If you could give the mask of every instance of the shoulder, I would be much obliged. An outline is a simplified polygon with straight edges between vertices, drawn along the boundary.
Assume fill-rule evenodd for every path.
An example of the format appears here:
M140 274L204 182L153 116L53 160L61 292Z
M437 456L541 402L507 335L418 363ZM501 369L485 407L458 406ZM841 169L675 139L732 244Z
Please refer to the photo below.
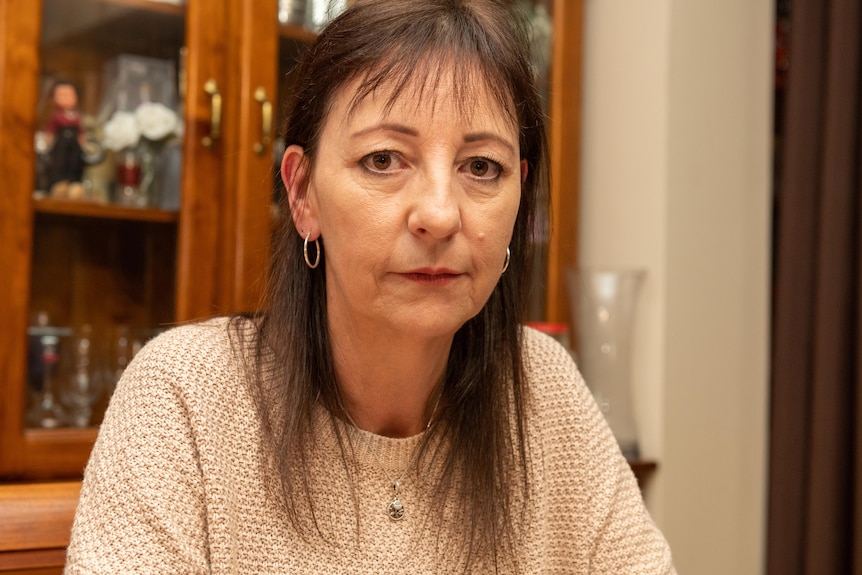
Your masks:
M547 400L554 396L562 395L572 397L573 392L579 391L584 385L582 378L569 351L552 337L533 328L524 326L523 331L522 345L523 360L531 395L538 401Z
M595 461L609 457L616 458L619 450L616 442L588 387L568 350L550 336L528 327L524 329L523 351L533 431L563 451L574 450L570 455L581 450L592 453L591 458Z
M187 399L192 395L198 396L202 390L210 396L233 393L246 365L242 359L243 349L249 348L254 328L248 320L224 318L218 318L200 322L173 327L149 341L137 354L126 369L119 383L116 395L167 394Z
M535 370L548 369L555 370L559 369L568 370L574 367L572 357L568 350L554 338L532 327L523 326L523 346L525 359L529 370Z
M172 450L187 449L188 445L196 444L197 458L205 455L201 443L215 443L224 446L228 438L235 436L245 442L252 426L247 423L253 419L253 407L246 383L246 365L237 349L234 321L224 318L171 328L148 342L127 366L112 394L100 432L99 444L112 444L125 451L123 457L129 457L128 452L142 449L152 454L157 451L169 458Z
M178 326L170 328L148 342L135 357L134 363L141 367L156 364L165 369L172 367L193 366L197 369L209 367L214 368L222 367L237 360L243 348L248 346L249 339L253 336L253 325L247 320L222 317Z
M161 352L192 352L196 350L212 349L222 347L227 343L229 332L232 322L231 318L221 317L197 322L177 325L170 327L148 342L144 350L151 352L157 350Z

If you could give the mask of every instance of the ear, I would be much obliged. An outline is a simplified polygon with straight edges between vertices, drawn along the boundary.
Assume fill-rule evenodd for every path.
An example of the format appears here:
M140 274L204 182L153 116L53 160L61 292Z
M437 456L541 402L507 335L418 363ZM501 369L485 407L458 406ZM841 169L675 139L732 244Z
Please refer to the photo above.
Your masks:
M297 231L304 238L309 234L311 239L316 239L319 235L319 229L316 211L316 206L308 179L308 162L302 147L297 145L290 145L286 149L281 162L281 177L286 189L292 217Z
M525 183L528 173L528 163L526 159L521 159L520 165L521 184Z

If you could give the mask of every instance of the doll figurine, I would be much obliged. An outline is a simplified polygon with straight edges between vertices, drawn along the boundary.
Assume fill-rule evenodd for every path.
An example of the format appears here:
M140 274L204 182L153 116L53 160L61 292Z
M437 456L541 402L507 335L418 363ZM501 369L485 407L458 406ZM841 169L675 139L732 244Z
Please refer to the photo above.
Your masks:
M48 173L48 188L53 197L79 198L83 193L82 179L86 162L84 155L85 136L78 107L78 97L77 90L71 82L61 80L56 82L51 89L50 102L52 109L45 128L49 146Z

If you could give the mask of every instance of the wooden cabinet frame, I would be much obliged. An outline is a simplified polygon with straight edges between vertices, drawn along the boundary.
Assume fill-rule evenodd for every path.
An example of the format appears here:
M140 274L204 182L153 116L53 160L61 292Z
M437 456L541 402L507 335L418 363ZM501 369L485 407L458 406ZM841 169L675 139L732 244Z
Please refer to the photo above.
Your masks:
M259 301L262 275L268 264L270 197L273 176L271 142L261 155L252 151L261 134L261 107L254 94L261 87L276 102L279 35L301 42L310 41L311 35L279 26L273 4L256 0L188 0L185 8L139 0L97 0L101 2L166 13L185 9L185 37L188 53L185 88L185 138L183 151L182 204L176 223L177 233L175 321L182 321L255 308ZM27 332L29 320L34 222L34 166L33 149L40 68L39 54L42 1L0 0L0 209L0 454L0 480L80 476L96 435L96 429L25 429L23 422L26 402ZM577 201L579 180L582 0L551 0L554 39L550 94L551 238L547 253L546 314L548 321L569 322L564 268L577 264ZM225 94L223 139L209 150L201 143L211 124L211 100L203 85L213 79ZM278 107L272 112L277 130ZM93 217L83 207L81 217Z
M550 222L551 234L548 250L546 317L549 322L569 323L571 319L565 282L565 269L578 263L578 204L580 180L580 147L581 121L583 0L553 0L553 41L550 104L550 185L551 205Z

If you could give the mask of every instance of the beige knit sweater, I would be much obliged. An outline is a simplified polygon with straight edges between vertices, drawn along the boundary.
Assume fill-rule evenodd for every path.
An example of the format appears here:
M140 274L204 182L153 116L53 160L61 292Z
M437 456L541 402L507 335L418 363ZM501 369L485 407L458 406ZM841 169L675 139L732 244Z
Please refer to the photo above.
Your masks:
M271 505L262 473L259 425L237 361L233 358L224 319L175 329L149 342L128 368L113 397L88 466L74 524L65 573L69 575L133 573L292 574L446 574L463 572L463 557L456 551L462 536L458 522L431 525L432 510L425 486L434 481L434 468L405 474L400 494L407 512L402 522L391 521L385 510L392 494L382 464L392 471L404 468L422 436L398 440L350 429L355 447L351 485L336 442L321 409L319 440L312 451L313 490L322 536L298 537L289 527L278 506ZM527 329L525 346L534 413L529 429L532 456L530 520L517 561L525 573L614 575L675 573L668 546L646 512L635 479L567 352L552 339ZM480 562L473 567L475 573L493 572L493 568Z

